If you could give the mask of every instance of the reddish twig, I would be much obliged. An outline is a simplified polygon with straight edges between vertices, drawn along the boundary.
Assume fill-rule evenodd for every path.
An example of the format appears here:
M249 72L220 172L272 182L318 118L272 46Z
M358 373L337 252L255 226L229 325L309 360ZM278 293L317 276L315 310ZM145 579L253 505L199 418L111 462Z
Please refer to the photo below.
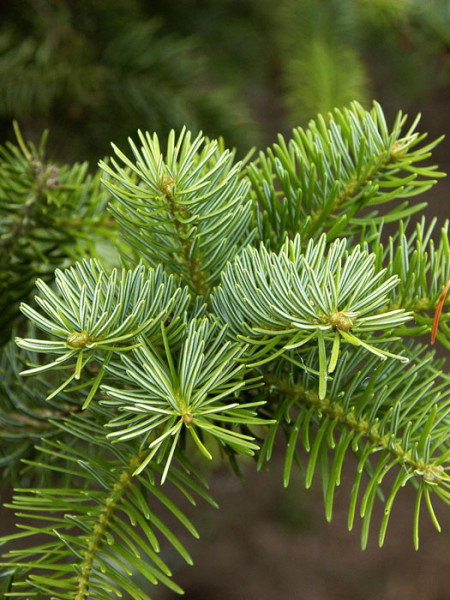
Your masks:
M450 288L450 279L446 285L439 299L436 309L434 317L431 335L431 344L434 344L436 338L440 317L443 307L447 293Z

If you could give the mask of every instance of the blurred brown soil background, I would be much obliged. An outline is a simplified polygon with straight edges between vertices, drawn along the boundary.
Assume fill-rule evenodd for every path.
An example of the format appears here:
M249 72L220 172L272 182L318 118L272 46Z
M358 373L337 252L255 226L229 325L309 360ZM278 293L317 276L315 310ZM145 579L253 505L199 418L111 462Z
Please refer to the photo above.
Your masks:
M367 549L362 552L359 541L360 523L356 520L353 532L347 530L348 505L356 462L351 459L346 464L341 485L337 490L333 518L330 524L325 522L320 484L317 478L311 490L305 491L301 475L298 471L288 489L282 487L282 456L272 459L270 472L256 472L252 464L247 465L245 482L241 482L226 470L215 473L211 480L211 493L221 506L219 510L200 504L189 513L199 530L200 541L185 539L194 561L194 568L181 566L174 579L184 588L187 600L384 600L449 600L450 514L445 509L438 512L444 532L437 535L426 514L422 514L420 548L418 552L413 549L412 526L414 495L410 489L402 490L393 511L384 546L379 549L377 526L381 519L380 502L372 523L372 530ZM162 588L154 597L158 600L173 600L177 595Z

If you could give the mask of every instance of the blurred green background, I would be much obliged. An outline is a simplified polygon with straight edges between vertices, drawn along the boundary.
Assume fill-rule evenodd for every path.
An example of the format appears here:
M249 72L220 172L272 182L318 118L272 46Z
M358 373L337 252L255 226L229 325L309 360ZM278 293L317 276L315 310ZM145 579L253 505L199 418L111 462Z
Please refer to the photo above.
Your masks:
M50 129L48 154L61 161L90 161L93 165L110 151L111 140L122 148L138 128L157 132L163 138L171 128L201 130L209 137L221 136L243 156L250 147L270 145L278 132L288 133L293 126L304 125L314 116L357 99L368 107L376 98L391 120L399 108L412 115L423 112L420 128L434 137L449 132L450 50L450 2L444 0L143 0L17 0L0 4L0 140L13 139L12 120L18 119L24 138L37 141L46 127ZM176 577L190 600L350 600L355 599L446 600L448 595L449 538L425 529L419 554L412 551L412 496L405 491L403 504L399 502L385 548L378 550L375 539L364 555L359 550L359 532L347 533L344 507L352 484L352 464L343 483L332 525L325 524L319 490L303 491L300 474L287 492L281 488L281 467L275 459L270 473L255 474L253 463L248 463L244 485L224 470L211 475L213 493L223 510L197 508L192 515L203 537L199 543L188 542L196 564L194 569L183 568ZM430 202L429 215L449 217L449 186L446 179L426 197ZM442 170L450 170L448 143L442 143L434 155ZM155 594L156 599L168 600L174 596L163 589ZM449 532L449 515L439 515L445 531Z
M447 90L450 82L450 3L446 0L277 0L114 0L16 0L0 6L0 138L11 137L11 120L17 118L26 136L38 137L45 127L52 131L51 146L62 160L96 160L108 153L111 139L120 145L139 128L156 131L163 136L172 128L180 129L184 124L211 137L223 136L227 144L245 152L252 145L268 145L277 133L305 123L315 115L356 99L368 106L375 97L389 114L401 107L405 112L426 105Z

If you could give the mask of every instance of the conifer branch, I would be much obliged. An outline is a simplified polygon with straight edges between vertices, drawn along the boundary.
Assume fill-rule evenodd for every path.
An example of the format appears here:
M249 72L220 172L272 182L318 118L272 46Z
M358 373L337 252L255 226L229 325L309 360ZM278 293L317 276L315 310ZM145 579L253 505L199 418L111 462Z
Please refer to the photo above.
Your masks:
M408 232L407 218L424 206L409 201L435 183L436 168L419 166L437 142L424 146L414 124L405 132L401 113L390 130L377 103L370 112L355 104L295 131L289 143L282 138L246 170L220 142L172 132L163 151L157 135L139 133L140 147L130 140L132 160L114 145L115 158L102 165L105 185L115 198L111 210L127 243L128 257L118 248L126 268L110 270L97 259L77 261L71 268L57 268L51 283L50 271L84 252L89 235L102 220L105 195L97 194L98 177L88 180L83 166L59 170L57 186L42 155L18 136L19 146L0 151L6 185L0 186L0 238L23 267L28 261L27 243L40 258L30 269L21 267L7 300L26 299L42 258L44 273L36 282L37 296L20 307L30 326L20 328L17 346L5 345L0 354L0 437L5 440L0 457L3 476L18 485L11 507L25 521L18 532L1 540L11 545L4 556L4 598L52 597L56 600L110 600L111 595L150 600L134 576L182 592L172 580L170 567L161 559L158 531L189 564L192 560L183 545L152 508L155 501L173 514L195 538L197 531L162 485L172 487L194 504L197 495L214 505L203 478L187 459L193 449L210 459L218 446L237 473L239 456L256 456L258 469L270 460L279 430L287 441L282 480L288 486L294 462L301 464L299 444L306 450L305 487L320 476L327 520L332 518L335 491L347 456L352 453L358 461L350 498L348 525L351 530L358 507L362 520L362 547L366 547L377 497L385 504L378 541L382 545L398 491L408 483L417 491L412 535L417 548L421 502L439 531L432 499L450 503L449 440L450 389L440 361L405 339L430 331L448 346L450 259L447 222L436 244L424 220ZM380 241L384 222L398 221L398 232L385 244ZM0 285L16 267L0 262ZM24 490L25 476L38 486ZM71 230L78 222L83 231L78 237ZM389 203L390 212L378 212Z
M435 462L425 463L423 459L414 458L410 450L403 447L402 440L389 433L381 435L376 424L372 426L363 415L356 416L352 409L347 413L341 404L335 402L328 393L324 399L320 399L318 394L314 390L306 389L301 384L293 384L269 374L265 379L267 384L281 393L283 397L289 398L291 406L296 404L314 408L315 413L319 415L327 415L332 422L336 422L351 430L359 437L365 438L373 447L373 451L382 450L389 453L394 457L399 459L399 463L415 472L420 473L426 482L439 484L444 476L443 467Z
M185 207L177 205L172 195L175 181L166 175L164 175L160 184L169 208L169 214L175 228L181 247L182 252L180 259L187 271L188 280L192 282L195 292L199 295L205 295L207 291L205 276L201 269L199 258L193 255L192 241L189 239L190 229L186 219L189 219L189 212Z
M108 195L100 187L100 175L88 175L88 163L76 164L70 167L57 165L47 161L44 156L47 134L43 135L39 147L24 142L17 124L15 126L18 146L8 143L0 148L0 284L1 297L0 326L4 338L0 337L0 345L9 341L12 326L19 314L18 305L20 301L27 300L37 276L49 281L55 268L67 265L88 252L95 257L96 251L95 243L102 237L107 238L112 235L112 224L105 220L105 208Z
M385 270L375 271L375 255L370 255L355 247L351 253L346 252L346 240L336 240L325 255L326 239L324 234L317 243L310 242L303 253L301 239L298 234L291 243L288 239L278 254L268 252L262 243L259 250L249 247L223 272L221 285L215 290L212 299L212 308L229 327L233 335L251 345L254 351L249 360L255 366L275 359L287 351L304 347L306 352L311 350L311 343L316 342L319 349L319 396L325 398L327 380L336 367L342 342L361 347L383 359L396 358L407 363L407 358L380 348L383 338L372 337L374 332L393 331L410 319L411 315L402 310L377 312L390 291L397 284L397 276L385 278ZM327 358L326 342L332 342L331 357Z
M399 112L392 128L388 128L382 109L376 102L371 111L366 111L355 101L350 109L340 110L336 109L325 119L321 115L304 130L300 128L293 131L292 139L287 142L279 135L278 142L264 154L260 153L259 160L248 166L248 175L252 183L252 192L264 210L256 212L261 240L277 250L287 235L292 238L299 232L305 242L325 231L329 242L344 233L348 236L359 233L361 226L384 222L395 222L424 209L425 203L412 205L408 199L429 189L443 173L438 172L435 167L420 167L419 163L429 158L430 152L443 138L422 146L425 136L415 131L419 118L404 132L406 117ZM379 207L398 199L405 199L381 215L376 208L363 217L357 215L364 207Z
M150 337L160 334L160 324L170 318L167 328L167 336L178 337L182 331L190 298L186 288L178 286L173 276L166 276L161 268L154 270L141 267L127 271L123 270L120 279L115 269L109 276L99 261L92 260L79 263L73 268L55 272L60 298L41 279L35 283L43 296L35 298L44 315L26 304L21 305L22 312L41 330L57 340L17 338L17 344L22 348L34 352L57 355L56 359L45 365L33 365L21 374L30 375L64 367L71 373L60 386L49 395L49 399L64 390L74 380L79 380L91 361L99 361L97 376L91 378L92 386L85 403L85 408L92 399L100 384L106 367L114 353L124 352L135 346L138 334L144 333Z
M164 265L166 270L180 275L196 294L203 294L218 282L222 268L244 245L253 239L251 204L248 198L249 184L242 176L242 163L233 164L234 152L222 151L217 141L209 141L199 135L193 141L184 128L176 141L174 130L170 133L165 154L161 150L158 136L139 132L140 148L130 139L130 144L136 163L132 162L122 151L113 146L117 159L111 158L111 166L100 163L109 178L104 182L118 201L111 209L121 227L126 240L150 266Z
M20 550L10 550L1 564L13 580L11 590L4 596L29 598L32 594L48 594L59 600L66 600L68 596L82 600L92 596L104 600L113 593L120 596L123 592L141 600L150 600L148 595L133 579L138 572L153 584L161 582L177 593L182 593L181 588L171 580L171 570L159 556L160 545L154 530L158 530L190 565L192 560L183 545L154 511L154 502L162 503L177 518L194 537L199 537L196 529L167 495L154 483L152 472L158 473L158 465L138 476L132 476L145 455L133 446L116 445L111 454L111 447L104 437L101 422L112 415L103 410L93 415L78 415L57 425L61 431L72 434L72 444L65 444L61 440L42 444L41 462L29 462L33 465L70 477L70 484L64 489L59 488L17 489L11 507L20 513L22 518L31 518L32 522L23 524L20 531L2 539L2 543L17 539L29 538L31 543ZM197 482L197 474L184 456L177 454L167 480L195 505L193 492L215 506L203 481ZM47 540L43 545L40 540L33 547L32 542L35 535L45 536ZM89 446L96 448L96 456L92 458Z
M450 397L448 376L439 371L443 361L434 361L432 354L424 355L424 349L408 346L411 365L406 372L398 363L390 362L375 364L375 358L362 362L361 350L345 353L336 371L330 390L323 399L311 388L310 380L319 358L310 357L304 370L291 371L288 376L282 364L264 374L268 392L268 404L261 410L266 418L273 417L275 421L265 439L258 462L259 469L271 456L276 432L280 427L285 433L287 444L283 478L286 487L289 483L293 461L299 462L297 451L297 439L310 455L305 473L305 486L310 487L314 474L319 471L322 481L326 518L331 521L335 487L340 485L340 475L347 452L351 450L358 460L356 480L352 490L349 509L349 529L353 526L363 470L368 474L367 488L360 498L360 514L363 519L362 546L367 544L373 507L377 494L386 505L380 529L379 541L382 546L394 501L399 490L408 482L417 490L417 501L419 505L425 495L430 516L438 531L440 527L433 511L430 493L434 494L448 504L450 500L450 451L448 439ZM413 524L414 544L418 547L419 514L416 510ZM397 474L392 484L386 484L386 474L395 468ZM385 498L381 487L392 485ZM370 460L373 456L378 457L375 463Z
M82 554L82 561L80 565L80 576L77 585L77 589L74 598L76 600L87 600L89 592L89 581L95 558L100 549L114 512L127 488L130 486L133 472L140 463L140 457L132 457L128 465L120 474L109 495L104 501L104 505L99 514L97 524L94 526L92 535L86 540L87 544L85 551Z
M437 220L435 218L429 225L423 217L413 231L408 233L407 224L400 222L397 234L391 237L385 247L378 239L367 245L375 253L377 266L386 268L389 275L398 277L398 285L390 296L389 302L383 306L382 311L405 309L414 313L416 327L403 329L402 334L413 335L430 332L433 325L433 318L444 289L450 279L450 249L448 237L448 221L444 222L440 232L440 238L434 242L433 235ZM440 327L437 332L438 339L445 347L450 348L448 320L450 315L447 309L450 305L450 298L445 296L439 317Z

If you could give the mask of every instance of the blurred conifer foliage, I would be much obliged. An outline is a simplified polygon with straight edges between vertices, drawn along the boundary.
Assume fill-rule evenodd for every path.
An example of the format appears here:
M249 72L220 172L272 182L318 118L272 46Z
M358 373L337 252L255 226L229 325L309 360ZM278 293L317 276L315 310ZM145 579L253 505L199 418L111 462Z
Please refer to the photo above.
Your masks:
M59 141L70 139L70 144L59 142L58 155L65 159L96 159L108 152L109 139L123 144L129 132L141 127L167 135L172 126L179 130L184 124L195 132L201 129L210 137L221 137L244 154L252 144L269 143L273 134L289 125L306 124L308 119L356 99L364 104L375 95L386 107L409 106L449 83L450 12L446 0L280 0L275 6L271 0L224 0L220 2L189 0L117 0L92 1L19 0L0 6L0 124L4 139L9 133L11 118L19 119L23 130L37 139L43 129L49 127Z
M165 19L152 8L152 4L138 0L95 1L20 0L0 6L0 114L4 133L13 118L19 119L23 129L38 135L40 129L48 126L60 141L59 154L65 158L97 158L107 153L109 141L124 142L128 134L139 126L168 133L171 128L186 125L195 131L201 128L213 136L225 135L230 144L246 148L254 139L255 130L244 102L236 90L226 86L216 72L213 59L201 45L201 40L191 35L179 35L176 30L164 27Z
M450 85L450 9L447 0L302 0L284 0L280 6L276 31L280 54L283 58L282 75L291 122L295 124L313 117L317 110L323 112L345 104L356 98L363 102L374 95L387 103L408 105Z

